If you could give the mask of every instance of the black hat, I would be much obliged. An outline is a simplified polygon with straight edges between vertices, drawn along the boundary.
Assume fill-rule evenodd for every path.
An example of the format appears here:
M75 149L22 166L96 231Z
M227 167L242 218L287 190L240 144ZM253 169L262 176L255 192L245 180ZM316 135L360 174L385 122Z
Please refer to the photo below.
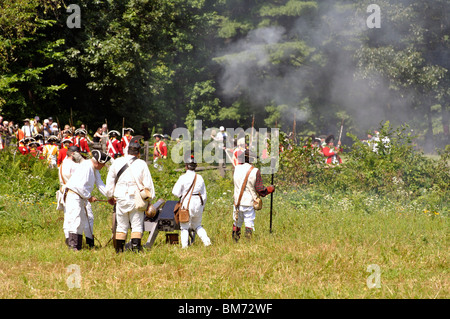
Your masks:
M99 163L104 164L108 162L111 158L110 156L98 150L93 150L92 153L92 157Z
M194 155L185 154L185 160L184 158L185 164L186 164L188 169L193 170L195 170L197 166L197 164L195 160Z
M114 130L112 130L107 134L110 136L117 136L117 137L121 135L118 131Z
M327 144L330 143L331 140L335 141L333 140L335 140L334 135L330 134L332 135L330 135L325 139L325 143Z

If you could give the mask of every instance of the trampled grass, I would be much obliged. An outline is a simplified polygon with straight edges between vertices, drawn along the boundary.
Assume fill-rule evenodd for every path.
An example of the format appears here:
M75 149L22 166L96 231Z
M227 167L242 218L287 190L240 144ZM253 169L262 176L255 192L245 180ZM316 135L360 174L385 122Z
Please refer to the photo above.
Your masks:
M222 180L215 171L204 171L203 175L207 185L208 201L202 221L214 245L205 248L199 240L187 249L165 243L164 233L160 233L154 246L149 250L139 254L128 252L117 256L111 245L105 246L110 237L111 206L105 203L94 203L95 224L94 233L102 246L94 250L70 251L65 247L62 229L62 212L56 211L53 198L43 198L38 203L24 200L20 194L0 194L0 298L227 298L444 298L449 298L448 203L443 201L439 211L430 209L419 200L395 200L368 194L320 193L312 189L278 189L274 195L273 218L273 232L269 233L269 200L265 198L263 210L257 213L256 230L251 240L241 239L238 244L231 240L231 224L232 183L229 178ZM373 286L379 277L379 288Z

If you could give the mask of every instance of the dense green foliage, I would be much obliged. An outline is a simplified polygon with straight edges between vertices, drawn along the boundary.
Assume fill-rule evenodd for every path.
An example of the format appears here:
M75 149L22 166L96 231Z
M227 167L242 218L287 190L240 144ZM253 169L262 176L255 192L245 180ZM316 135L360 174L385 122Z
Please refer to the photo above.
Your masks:
M325 193L352 194L360 194L364 196L375 196L384 197L403 202L418 201L435 210L440 211L448 205L450 174L449 150L443 151L438 159L431 159L413 148L412 142L413 138L406 126L393 130L387 122L380 131L380 135L390 137L389 149L383 149L383 144L379 142L379 152L375 153L368 145L361 142L354 136L349 134L354 141L353 146L344 154L343 164L332 167L325 163L323 156L317 153L311 148L295 147L291 150L282 153L280 159L280 172L277 176L277 183L287 187L294 184L301 188L312 189Z
M83 122L92 130L106 120L111 128L121 127L123 119L140 134L146 126L170 134L174 125L192 127L193 120L202 119L205 126L250 127L255 114L255 127L279 126L285 132L291 132L296 121L296 133L300 135L336 133L341 119L345 118L345 130L361 138L367 130L375 128L379 122L389 120L395 127L407 122L417 135L417 143L427 152L434 151L434 146L444 148L449 138L449 45L448 0L410 1L378 1L381 17L381 28L367 28L369 1L344 0L334 1L271 0L258 1L212 0L115 0L78 1L81 11L81 28L68 28L71 12L66 12L68 3L61 0L0 0L0 112L6 119L20 122L23 118L36 115L59 117L61 124L68 123L72 113L75 126Z

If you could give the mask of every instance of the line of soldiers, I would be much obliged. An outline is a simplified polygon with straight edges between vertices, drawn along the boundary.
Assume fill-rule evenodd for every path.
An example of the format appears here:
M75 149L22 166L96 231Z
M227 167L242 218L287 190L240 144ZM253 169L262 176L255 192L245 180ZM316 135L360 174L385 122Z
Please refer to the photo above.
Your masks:
M112 157L98 150L92 150L92 158L85 160L80 156L75 157L79 149L75 146L68 147L66 157L59 169L61 186L58 196L58 204L63 207L65 216L63 227L67 245L74 250L82 250L82 237L84 232L87 246L94 247L92 203L99 200L91 195L95 185L101 194L106 197L109 204L114 205L117 218L117 223L115 237L115 248L117 253L123 252L128 230L131 229L131 250L139 252L142 248L141 241L144 229L145 208L140 207L138 202L144 199L150 203L155 197L155 190L148 164L140 158L141 145L138 137L129 141L126 155L116 158L109 168L105 184L102 180L99 172ZM255 204L260 198L266 196L275 190L273 184L267 187L263 185L260 171L251 164L251 154L248 149L239 154L233 177L235 186L234 190L233 223L232 238L238 242L244 223L246 237L251 237L254 229L254 222L257 208ZM189 230L194 230L205 246L211 245L211 241L202 225L202 216L207 199L206 187L202 176L195 172L197 165L192 155L189 159L185 159L185 173L179 177L172 190L172 194L180 199L181 207L189 211L189 220L180 223L181 247L186 248L189 244ZM162 158L166 156L160 139L156 142L154 151Z

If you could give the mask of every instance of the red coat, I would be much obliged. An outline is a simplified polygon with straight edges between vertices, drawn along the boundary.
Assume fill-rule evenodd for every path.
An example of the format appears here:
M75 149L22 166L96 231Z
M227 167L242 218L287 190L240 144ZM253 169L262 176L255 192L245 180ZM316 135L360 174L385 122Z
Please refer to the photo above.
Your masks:
M59 167L65 158L67 153L67 148L63 147L59 150L57 161L57 166Z
M109 155L114 158L116 158L119 156L123 156L123 150L121 142L115 138L112 139L107 142L108 155Z
M79 144L80 152L86 153L90 153L90 151L87 140L85 137L80 137L78 141L79 141Z
M133 136L129 135L124 135L121 140L122 147L123 149L127 148Z
M342 152L342 148L336 150L334 147L330 148L331 147L327 145L323 147L322 150L324 156L327 157L326 162L328 164L341 164L342 162L341 158L339 157L338 153Z
M19 145L18 149L20 153L24 155L29 153L29 148L27 146L23 145Z
M164 141L160 140L160 141L154 143L154 157L167 157L167 147Z

